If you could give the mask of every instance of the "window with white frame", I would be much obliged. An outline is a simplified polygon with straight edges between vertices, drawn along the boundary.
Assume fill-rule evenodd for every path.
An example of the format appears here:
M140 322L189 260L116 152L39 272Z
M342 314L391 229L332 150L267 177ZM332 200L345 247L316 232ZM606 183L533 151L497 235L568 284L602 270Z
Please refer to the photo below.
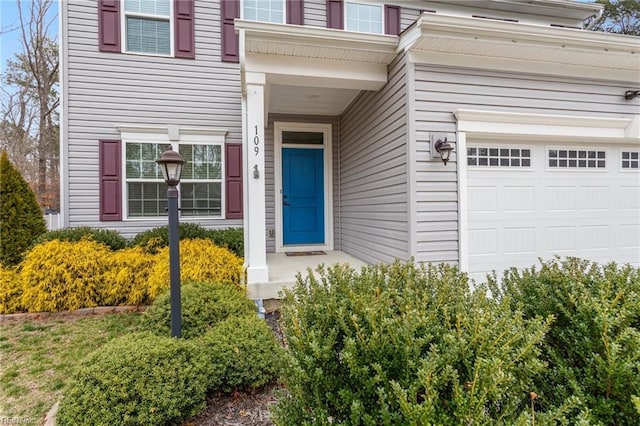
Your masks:
M383 5L357 2L351 1L347 1L345 4L345 29L349 31L368 33L373 33L382 34L384 30L383 25L383 21L384 9Z
M552 148L547 150L548 162L548 168L571 169L602 169L606 168L606 151L594 149L561 149Z
M255 21L277 23L285 23L285 0L242 0L242 13L243 19Z
M628 170L640 170L640 150L631 150L625 149L621 151L621 169L625 171Z
M133 140L125 141L125 205L128 218L147 218L167 215L167 187L156 161L166 149L170 147L181 154L185 162L179 187L180 201L180 213L182 217L222 217L223 205L222 201L223 193L223 151L222 143L195 142L163 143Z
M145 53L163 55L171 55L171 28L172 0L124 0L124 13L123 15L125 32L124 37L124 44L127 52Z

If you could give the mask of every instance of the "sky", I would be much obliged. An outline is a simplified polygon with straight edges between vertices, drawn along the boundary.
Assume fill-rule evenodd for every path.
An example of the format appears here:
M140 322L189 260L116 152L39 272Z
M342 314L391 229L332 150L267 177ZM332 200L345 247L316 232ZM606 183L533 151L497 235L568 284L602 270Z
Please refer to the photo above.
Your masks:
M0 57L0 73L4 73L7 59L13 58L16 53L22 50L20 43L21 37L19 27L18 8L17 10L16 0L0 0ZM58 8L58 1L56 0L52 5L49 12L52 19L57 14ZM29 10L29 0L19 0L24 4L22 8L24 12ZM58 24L57 18L51 27L54 32L52 35L57 36ZM7 31L14 27L14 31Z

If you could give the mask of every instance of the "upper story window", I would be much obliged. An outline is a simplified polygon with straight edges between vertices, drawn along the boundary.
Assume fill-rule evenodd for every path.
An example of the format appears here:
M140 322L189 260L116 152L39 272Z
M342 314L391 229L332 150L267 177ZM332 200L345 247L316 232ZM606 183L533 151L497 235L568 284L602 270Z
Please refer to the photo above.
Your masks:
M285 23L285 0L243 0L242 3L243 19L263 22L280 23Z
M345 11L345 29L349 31L382 34L384 30L383 26L384 6L381 5L347 1Z
M124 12L123 16L125 32L124 37L125 50L128 52L134 52L167 55L171 55L171 30L172 0L124 0Z

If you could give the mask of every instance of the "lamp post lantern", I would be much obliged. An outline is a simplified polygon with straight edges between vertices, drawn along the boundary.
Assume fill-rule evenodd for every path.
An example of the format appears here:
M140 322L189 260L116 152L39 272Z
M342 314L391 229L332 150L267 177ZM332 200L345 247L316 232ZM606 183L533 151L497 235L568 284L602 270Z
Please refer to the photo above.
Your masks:
M178 190L176 186L179 184L183 165L185 162L180 154L174 151L169 147L167 151L163 152L160 159L156 160L162 171L164 179L168 186L167 194L168 208L168 221L170 272L170 294L171 316L171 335L176 338L181 337L181 306L180 283L179 233L178 212Z

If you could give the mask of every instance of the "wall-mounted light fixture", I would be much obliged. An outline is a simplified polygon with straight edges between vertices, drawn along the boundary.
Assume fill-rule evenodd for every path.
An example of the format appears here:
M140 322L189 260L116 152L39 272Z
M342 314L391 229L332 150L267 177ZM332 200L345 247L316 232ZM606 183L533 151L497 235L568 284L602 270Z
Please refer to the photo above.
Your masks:
M453 150L453 146L448 142L446 134L431 133L430 137L431 147L431 158L435 159L438 155L444 164L445 167L450 158L451 153Z
M625 92L625 96L624 94L626 100L630 100L636 97L640 97L640 90L629 90Z

